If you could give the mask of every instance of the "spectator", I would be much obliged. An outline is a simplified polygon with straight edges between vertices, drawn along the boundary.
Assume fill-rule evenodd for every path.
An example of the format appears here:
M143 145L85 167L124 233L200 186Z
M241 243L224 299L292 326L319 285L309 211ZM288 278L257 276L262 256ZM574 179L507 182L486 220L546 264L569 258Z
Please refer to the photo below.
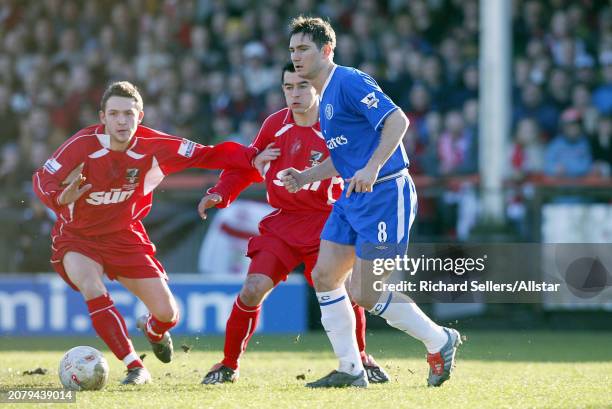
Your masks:
M409 106L406 114L410 122L410 127L415 132L420 143L427 144L426 134L423 130L424 120L430 110L430 106L431 98L427 87L421 83L415 83L410 90L409 97Z
M591 92L585 84L577 83L572 90L572 108L576 109L582 118L583 128L585 132L589 135L593 134L595 132L597 125L597 119L599 115L598 111L592 104Z
M10 143L2 146L0 152L0 184L3 188L3 190L13 186L17 186L24 176L19 174L20 152L19 148L16 144Z
M579 177L584 176L590 172L593 161L589 142L582 128L582 122L579 111L570 107L562 113L560 121L561 134L554 138L548 145L545 152L544 163L544 171L548 176L567 177Z
M531 118L535 120L542 129L546 132L547 136L552 137L556 133L558 117L558 111L550 104L546 103L540 87L533 83L528 83L521 89L521 99L514 108L513 119L514 127L521 120L527 118Z
M0 134L0 146L1 146L9 142L15 142L19 136L19 124L17 116L10 104L10 98L9 89L0 83L0 124L2 124L2 131Z
M193 92L185 91L179 94L178 100L177 115L175 119L176 127L175 134L180 135L186 138L206 145L208 141L206 139L208 131L207 125L203 120L203 116L200 110L197 97Z
M230 75L228 86L229 90L229 101L224 113L232 119L234 129L238 129L240 120L256 120L257 116L256 112L258 108L257 100L248 94L244 80L239 74Z
M458 109L463 107L466 101L479 98L478 97L479 78L477 64L467 64L463 71L462 78L462 82L454 91L450 98L450 108L454 109Z
M418 173L424 173L430 175L439 176L438 143L443 130L443 117L438 111L430 111L425 118L423 130L425 133L425 140L427 143L416 141L412 149L407 150L412 162L417 162L414 170L411 164L411 171L416 171Z
M459 111L450 111L445 118L445 130L440 137L438 141L438 147L439 171L440 175L463 174L473 173L477 171L477 153L476 142L473 135L465 128L464 119Z
M550 31L546 37L546 40L556 65L569 68L576 66L579 61L584 61L588 56L585 45L583 40L577 37L574 32L574 27L572 27L567 12L561 10L557 10L552 17L550 25Z
M605 177L610 177L612 168L612 119L608 116L601 116L598 121L596 133L591 140L591 146L594 162L593 167L596 174Z
M248 93L254 97L260 97L271 88L276 85L278 81L276 71L265 64L265 58L268 52L260 42L254 41L248 43L243 50L243 54L245 61L245 65L242 74L244 78Z
M423 61L422 70L422 74L425 86L426 86L431 97L431 108L438 110L444 110L448 109L447 90L444 81L440 59L436 56L429 56Z
M527 118L522 120L518 123L515 137L510 150L511 175L515 179L521 180L528 175L541 172L543 168L544 151L544 147L542 143L539 129L537 122L532 119Z
M548 83L547 91L550 97L550 101L558 112L562 111L570 105L571 101L571 80L567 71L561 68L555 68L551 73Z
M603 75L603 83L594 90L592 97L593 104L602 115L612 115L612 50L602 57L602 63L605 64L602 69Z
M382 89L402 108L406 109L409 103L407 96L408 96L408 92L411 88L412 80L406 72L406 60L405 53L398 48L391 48L386 54L386 60L384 66L384 73L382 76L380 83Z

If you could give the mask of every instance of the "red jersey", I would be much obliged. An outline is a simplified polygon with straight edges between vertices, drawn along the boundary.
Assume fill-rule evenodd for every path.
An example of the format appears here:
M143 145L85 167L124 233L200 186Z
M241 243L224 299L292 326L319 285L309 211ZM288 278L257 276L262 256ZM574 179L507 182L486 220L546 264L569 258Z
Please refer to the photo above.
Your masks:
M288 211L319 211L330 212L335 201L340 195L343 187L343 180L339 176L305 185L301 190L295 193L288 192L280 180L279 173L284 170L291 167L301 170L314 166L328 157L329 153L319 127L318 121L313 127L307 127L296 125L290 108L285 108L269 116L264 122L253 144L259 151L264 150L268 144L274 143L276 148L280 148L280 157L270 163L265 175L268 202L272 207ZM223 171L217 184L208 192L220 194L223 201L216 207L226 207L247 187L252 183L262 181L259 173L255 170L228 169Z
M38 197L57 214L54 236L67 231L83 236L98 236L126 229L146 216L150 210L152 202L152 192L166 175L191 167L217 169L231 166L237 168L252 169L252 161L258 150L231 142L222 143L216 146L206 146L139 125L128 150L124 151L110 151L110 136L105 134L103 125L99 124L85 128L69 138L33 176L33 188ZM86 192L75 202L68 205L59 205L57 199L65 187L62 183L76 167L83 163L82 175L86 177L85 184L92 184L92 188Z

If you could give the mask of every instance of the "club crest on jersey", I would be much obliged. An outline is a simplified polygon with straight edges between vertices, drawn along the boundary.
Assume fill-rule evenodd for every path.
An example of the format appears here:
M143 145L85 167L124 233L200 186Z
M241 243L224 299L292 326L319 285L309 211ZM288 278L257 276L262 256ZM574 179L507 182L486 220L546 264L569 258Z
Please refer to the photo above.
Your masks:
M297 140L292 144L291 149L291 154L294 155L299 151L302 145L300 140Z
M364 103L367 107L368 109L373 108L378 108L378 104L379 100L376 96L374 92L370 92L372 93L367 94L360 102Z
M137 168L128 168L127 170L126 168L126 173L125 177L129 184L133 184L137 183L138 179L139 169Z
M310 156L310 165L311 167L315 166L320 163L321 160L323 156L323 154L324 153L312 150L311 149Z
M333 111L333 105L328 103L325 107L325 115L328 120L331 120L333 116L334 112Z

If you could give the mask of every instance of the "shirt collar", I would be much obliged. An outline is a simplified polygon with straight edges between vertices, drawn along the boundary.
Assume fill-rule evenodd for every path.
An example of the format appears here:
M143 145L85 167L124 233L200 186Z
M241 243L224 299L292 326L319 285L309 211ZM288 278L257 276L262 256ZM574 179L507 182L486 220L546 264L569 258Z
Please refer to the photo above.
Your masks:
M104 125L100 124L95 130L95 134L101 146L106 149L111 150L111 144L110 135L104 133ZM130 150L134 148L136 144L138 139L137 134L139 129L137 129L136 134L132 138L132 140L127 150Z
M338 66L335 63L334 66L332 70L328 76L324 84L320 95L320 99L322 99L328 85L335 72L335 71Z
M293 114L293 113L290 108L286 108L287 110L285 117L283 121L283 125L294 125L298 126L295 121ZM320 130L320 124L318 120L314 125L310 127L318 131Z
M295 124L295 121L293 117L293 114L290 108L286 108L287 110L285 117L283 121L283 124Z

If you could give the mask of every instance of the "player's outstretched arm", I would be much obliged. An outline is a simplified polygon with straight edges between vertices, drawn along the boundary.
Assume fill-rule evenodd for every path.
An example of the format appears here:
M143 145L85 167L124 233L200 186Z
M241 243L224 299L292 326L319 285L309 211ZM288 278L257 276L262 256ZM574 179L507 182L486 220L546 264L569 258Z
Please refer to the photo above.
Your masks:
M216 185L209 189L198 205L198 213L204 221L207 217L206 211L212 207L225 208L238 197L242 191L254 183L262 181L265 174L266 166L270 161L274 160L280 156L280 149L275 147L273 143L269 143L266 148L257 155L253 161L253 165L255 169L246 170L242 169L227 169L223 171Z
M349 197L352 192L371 192L380 170L392 154L398 147L401 142L409 124L408 119L400 109L395 109L385 120L382 131L380 143L373 153L366 166L356 172L351 179L349 185L346 190L346 197Z
M34 192L46 206L57 214L66 210L63 206L75 201L91 188L89 185L81 186L84 180L79 178L82 174L84 166L83 157L83 153L87 148L87 140L84 136L91 134L91 128L85 128L64 142L45 163L45 164L34 172L32 179ZM78 197L73 195L78 192ZM63 194L62 201L59 200Z
M222 202L222 198L219 194L213 193L207 193L201 200L198 205L198 212L200 216L203 220L207 219L206 211Z
M409 125L409 120L401 110L397 109L388 116L384 122L380 143L373 153L369 161L367 166L382 167L397 148L401 142L406 132Z
M290 193L294 193L298 191L306 184L330 178L338 174L338 173L330 157L327 157L324 161L317 165L303 171L300 171L294 168L289 168L283 171L283 176L281 176L281 181Z

